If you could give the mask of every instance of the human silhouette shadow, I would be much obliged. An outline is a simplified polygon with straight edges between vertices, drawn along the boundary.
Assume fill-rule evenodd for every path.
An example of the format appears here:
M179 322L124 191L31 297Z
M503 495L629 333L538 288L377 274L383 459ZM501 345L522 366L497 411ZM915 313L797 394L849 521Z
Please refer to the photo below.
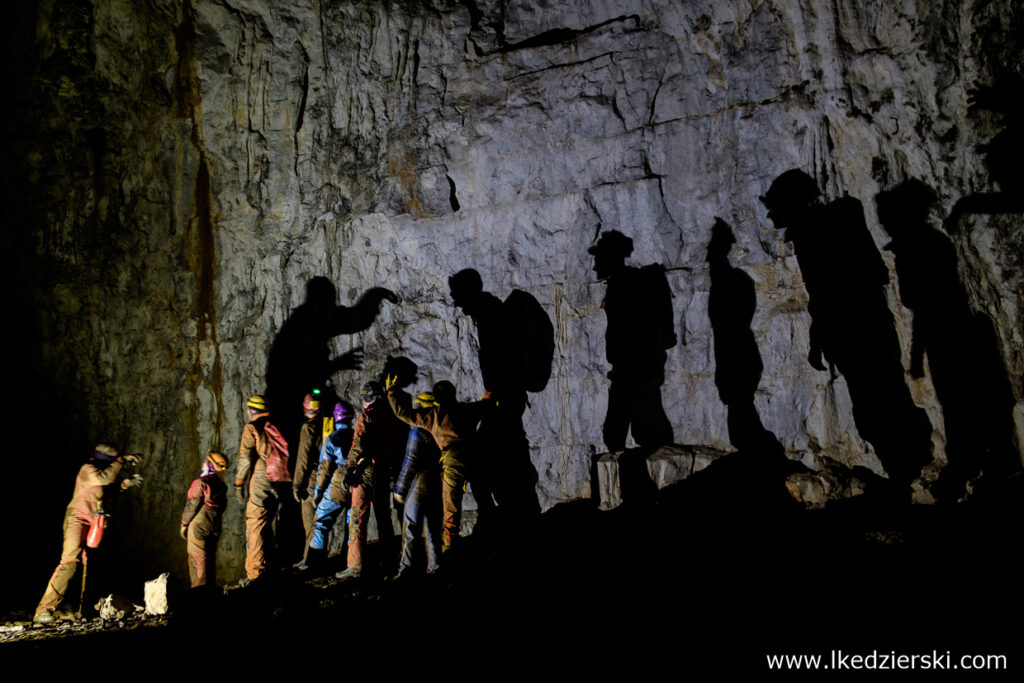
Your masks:
M954 234L961 228L963 216L974 214L1024 214L1024 168L1020 162L1024 152L1024 105L1019 94L1024 88L1024 78L1015 75L1000 77L994 85L981 87L971 93L971 112L986 110L1002 116L1003 129L987 144L979 145L977 149L985 155L985 165L990 177L1001 189L997 192L974 193L958 200L943 224L948 234Z
M834 379L836 369L845 378L853 404L853 416L859 434L873 445L898 495L909 494L909 487L931 457L931 425L924 411L914 404L905 380L899 341L885 295L889 277L887 269L867 229L861 203L849 195L824 205L815 180L796 168L777 177L762 200L777 229L785 229L784 239L794 244L797 259L809 296L808 308L811 316L809 363L818 370L830 370Z
M407 357L401 356L392 356L388 355L381 372L375 379L383 386L385 385L388 377L392 376L396 378L395 386L402 389L405 389L415 383L418 379L418 368L417 364Z
M473 320L478 335L480 368L485 391L497 401L497 408L481 421L477 444L482 456L471 484L482 522L492 510L491 496L501 520L507 524L539 514L540 507L536 491L537 473L530 458L530 447L523 425L523 415L528 404L528 392L538 392L544 389L550 377L554 348L554 329L548 315L533 296L521 290L514 289L504 301L484 289L479 273L473 269L464 269L449 277L450 291L454 304Z
M303 421L302 402L305 395L315 388L326 388L337 371L361 368L362 354L359 348L332 359L327 342L335 336L354 333L368 328L377 317L382 301L387 300L397 304L398 297L385 288L370 288L353 307L338 306L335 286L326 277L318 276L307 281L305 301L293 311L276 336L268 356L266 376L266 396L273 421L288 442L293 470L298 442L298 434ZM281 517L276 530L277 544L283 563L295 560L301 552L305 536L300 517L291 498L287 497L282 503Z
M939 500L956 500L965 492L965 484L983 471L999 479L1020 468L1014 441L1013 409L1014 399L990 319L973 311L957 271L957 256L950 238L929 224L928 213L937 200L934 190L914 178L876 196L879 221L893 240L884 248L894 253L902 302L913 311L910 375L923 378L925 354L937 397L942 405L946 436L946 451L949 462L932 491Z
M367 329L377 317L382 301L399 302L398 297L386 288L373 288L364 293L353 307L338 306L336 288L327 277L317 276L307 282L305 301L293 311L276 336L269 353L266 375L266 396L276 424L291 444L295 441L303 419L301 408L302 399L313 387L326 387L336 372L361 368L362 350L357 348L336 358L331 358L328 342L340 334L352 334Z
M603 305L607 317L606 356L611 366L607 414L603 426L603 441L609 453L625 450L627 434L631 432L636 443L647 453L674 441L673 429L664 411L661 393L668 350L676 345L672 306L672 297L663 265L651 264L641 267L627 266L624 261L633 251L633 240L617 230L601 233L596 244L587 250L594 258L593 268L598 278L606 282L607 287Z
M715 380L721 400L728 408L728 430L731 443L739 451L765 452L778 457L784 457L784 449L773 434L765 429L754 405L754 398L763 370L763 364L751 326L756 307L755 285L752 279L743 271L730 265L728 257L735 240L731 227L720 218L716 218L707 252L707 262L710 267L711 284L708 307L713 334L716 367Z

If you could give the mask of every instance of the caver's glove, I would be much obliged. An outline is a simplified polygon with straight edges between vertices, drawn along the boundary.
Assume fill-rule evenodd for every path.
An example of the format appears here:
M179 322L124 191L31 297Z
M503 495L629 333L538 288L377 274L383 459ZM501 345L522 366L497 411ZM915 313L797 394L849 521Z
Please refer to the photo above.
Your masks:
M143 483L143 478L140 474L136 474L131 477L121 481L121 490L124 491L134 487L139 486Z
M180 535L182 539L187 540L187 535L188 525L184 524L183 523L180 527Z

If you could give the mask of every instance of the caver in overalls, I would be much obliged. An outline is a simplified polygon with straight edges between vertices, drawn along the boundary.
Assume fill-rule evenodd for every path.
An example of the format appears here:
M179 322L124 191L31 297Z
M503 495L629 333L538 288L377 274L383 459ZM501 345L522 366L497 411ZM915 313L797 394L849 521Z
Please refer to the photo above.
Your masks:
M104 497L109 496L111 488L125 463L135 464L141 461L141 456L137 454L120 455L116 448L106 444L99 444L96 448L92 458L79 469L72 498L67 507L63 527L63 548L60 562L49 581L45 592L36 609L34 621L41 624L53 623L53 613L64 599L68 585L76 573L80 555L84 567L87 563L88 555L86 547L87 536L94 519L102 513ZM140 475L135 475L131 478L120 481L120 490L125 490L142 482Z
M276 427L270 422L264 398L256 394L246 403L249 421L243 429L234 485L239 502L246 504L246 526L248 546L245 566L248 579L256 579L264 573L268 564L268 555L274 554L273 521L283 499L291 494L291 490L287 446ZM248 501L243 497L248 482Z
M388 377L388 399L395 416L408 424L424 428L431 433L441 451L443 526L442 540L443 550L450 550L458 538L461 521L462 501L468 475L475 453L473 442L478 424L487 410L493 409L495 402L490 398L469 404L456 402L455 386L446 380L435 384L433 390L436 406L414 409L409 394L394 386L396 378Z
M303 412L306 420L300 429L298 450L296 456L296 462L292 485L293 496L300 507L301 518L305 534L305 547L299 567L305 565L315 526L317 503L313 495L317 470L318 457L320 453L324 437L320 412L319 391L314 394L306 394L303 403Z
M391 485L392 473L402 458L409 428L394 416L383 397L383 389L379 382L372 381L365 384L362 390L364 409L355 423L352 447L346 464L347 478L351 486L351 505L347 569L335 576L344 579L360 577L364 562L363 556L368 536L369 515L372 508L377 524L378 546L381 550L382 564L388 572L389 553L393 545L394 533L391 515Z
M221 518L226 506L227 488L220 475L227 467L227 458L219 452L211 451L203 464L201 476L191 483L182 515L180 534L187 542L187 553L191 587L216 585L216 551L221 529Z
M409 432L405 456L401 470L396 480L394 491L395 500L400 504L404 503L403 528L403 544L398 576L404 577L411 571L416 541L422 534L425 524L426 573L431 574L438 572L441 543L441 455L433 436L424 428L412 427ZM415 405L419 409L436 405L433 394L424 393L417 396Z
M314 493L312 497L316 504L315 524L309 547L311 561L313 557L319 558L327 547L328 536L335 523L348 507L350 503L350 494L347 486L344 482L345 471L344 467L352 442L352 428L351 424L354 412L352 406L346 402L338 402L333 410L334 430L324 442L316 475Z

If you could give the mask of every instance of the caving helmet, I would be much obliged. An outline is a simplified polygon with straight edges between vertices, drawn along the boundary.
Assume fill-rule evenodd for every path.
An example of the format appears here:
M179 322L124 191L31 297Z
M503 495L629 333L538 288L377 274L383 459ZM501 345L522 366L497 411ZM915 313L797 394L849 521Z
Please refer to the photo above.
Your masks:
M227 468L228 462L227 458L222 453L215 451L210 451L204 464L205 468L213 472L222 472Z
M333 417L336 425L342 422L350 421L354 414L353 406L345 401L340 401L335 404L333 412Z
M456 391L455 386L449 381L443 380L434 384L432 393L437 404L453 403L456 399Z

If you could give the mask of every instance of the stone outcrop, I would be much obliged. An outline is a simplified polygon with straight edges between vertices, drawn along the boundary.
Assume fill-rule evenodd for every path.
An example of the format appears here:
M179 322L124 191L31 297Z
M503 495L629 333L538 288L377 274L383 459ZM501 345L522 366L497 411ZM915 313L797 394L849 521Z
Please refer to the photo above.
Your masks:
M677 443L727 451L732 447L707 306L713 286L706 255L716 216L731 226L735 239L728 261L754 282L756 303L750 325L763 368L752 401L761 423L790 457L817 471L834 462L885 473L870 444L858 433L846 380L810 367L808 295L796 257L758 199L784 170L799 167L815 178L827 200L857 197L877 248L889 241L875 216L873 197L909 178L921 179L937 192L936 227L960 198L999 191L976 147L1009 125L1013 114L970 107L972 90L1003 81L1019 62L1022 10L1017 2L896 4L879 0L693 2L478 0L424 2L213 0L48 0L15 15L8 50L23 68L12 76L10 214L17 228L4 237L16 299L13 322L31 333L15 342L26 369L14 371L24 389L9 414L30 424L44 424L30 407L55 399L64 402L62 455L67 471L91 443L112 438L147 454L144 490L119 519L116 534L131 538L149 576L171 561L184 576L184 549L176 543L174 519L208 449L236 452L247 396L264 391L270 349L314 277L327 277L346 307L372 286L399 294L365 330L329 337L332 358L362 346L365 367L331 375L336 390L348 398L394 354L419 364L421 385L451 377L463 398L483 392L474 323L451 305L446 278L465 267L480 271L485 289L502 299L518 288L539 300L555 329L555 356L545 390L530 395L524 421L542 506L590 495L591 458L600 453L608 389L603 294L587 251L602 231L615 229L634 239L630 265L660 264L667 272L678 344L668 351L661 396ZM969 303L991 320L1017 405L1017 432L1022 429L1022 219L1012 202L1006 210L967 212L952 237ZM933 457L945 462L943 412L927 374L905 381L932 424ZM238 576L244 550L241 509L231 503L218 559L225 580ZM908 367L914 313L902 302L891 255L883 252L891 278L885 291Z
M834 467L817 473L798 473L789 476L786 481L786 487L792 497L810 508L820 508L830 501L857 496L863 494L865 490L865 483L852 474L851 470L841 470L837 472Z
M156 578L145 582L144 589L145 609L146 615L162 615L167 614L169 608L168 599L168 582L170 577L169 573L165 572Z
M605 454L599 457L596 462L597 484L597 496L599 509L608 510L618 507L632 494L640 497L679 482L708 466L726 452L706 447L687 447L665 446L649 454L639 451L624 451Z

